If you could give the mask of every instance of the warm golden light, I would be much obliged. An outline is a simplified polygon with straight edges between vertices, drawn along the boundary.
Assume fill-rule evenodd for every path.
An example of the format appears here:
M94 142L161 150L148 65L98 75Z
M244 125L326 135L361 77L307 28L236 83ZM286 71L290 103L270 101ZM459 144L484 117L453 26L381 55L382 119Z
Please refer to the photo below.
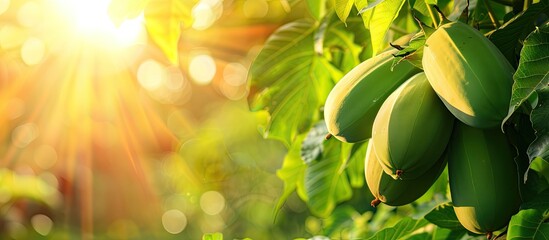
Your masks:
M144 43L145 31L142 23L143 19L142 15L135 18L126 20L117 26L113 23L107 11L112 0L54 0L56 3L56 8L70 23L71 30L70 31L89 42L99 43L106 47L114 47L127 46L136 43Z
M189 68L189 73L193 80L198 84L203 85L207 85L212 81L215 76L216 72L216 65L214 59L210 55L206 54L201 54L196 56L190 61Z
M165 239L175 235L179 239L195 239L204 232L217 232L232 224L239 210L232 205L239 197L223 186L225 179L235 181L232 175L236 168L225 174L232 162L245 166L260 155L229 143L236 142L246 145L259 142L253 114L245 111L244 102L247 91L247 74L251 59L247 48L260 43L275 26L243 26L240 21L250 20L244 16L234 19L225 17L243 7L243 1L206 0L187 1L111 0L0 0L0 138L5 140L0 148L0 206L6 216L23 216L0 228L0 239ZM163 40L174 54L179 54L179 64L171 63L162 46ZM178 31L181 26L181 38L172 38ZM28 197L34 200L11 204ZM247 8L255 12L253 0ZM218 21L227 21L227 25L217 26ZM245 206L253 197L241 202ZM155 27L161 30L155 37ZM38 200L39 205L29 205ZM267 9L259 9L262 15Z

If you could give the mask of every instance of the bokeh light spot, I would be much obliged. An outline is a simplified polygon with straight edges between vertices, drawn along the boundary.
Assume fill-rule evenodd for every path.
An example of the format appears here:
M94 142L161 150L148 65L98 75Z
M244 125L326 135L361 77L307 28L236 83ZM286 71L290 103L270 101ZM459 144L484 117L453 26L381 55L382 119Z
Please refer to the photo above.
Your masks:
M17 14L17 19L20 24L25 27L32 27L39 23L41 20L41 8L39 4L33 1L30 1L21 6Z
M187 219L184 213L179 210L175 209L172 209L165 212L162 217L162 222L164 229L168 232L172 234L177 234L181 232L186 228L187 224Z
M206 29L212 25L215 21L216 20L212 9L208 4L203 3L199 3L193 8L192 13L194 21L192 26L193 28L198 30L202 30Z
M32 217L31 220L32 227L34 228L36 232L43 236L45 236L49 234L53 226L53 221L48 216L41 214L37 214Z
M247 71L246 67L239 63L230 63L225 66L223 73L224 81L233 86L240 86L246 83Z
M46 170L49 169L55 165L58 159L58 156L56 150L52 147L48 145L41 145L36 148L34 155L34 160L38 167L39 167Z
M14 129L12 133L12 139L13 143L16 147L23 148L25 147L33 141L38 137L38 128L36 124L32 123L27 123L19 126Z
M166 71L167 75L166 82L165 80L164 84L169 90L174 91L178 91L182 90L185 86L186 84L186 80L183 75L179 68L173 67L169 67Z
M243 5L243 7L244 15L249 18L261 18L266 16L268 12L269 8L269 3L265 0L246 0Z
M216 65L214 59L209 55L205 54L201 54L194 57L191 61L189 65L189 73L191 77L197 84L204 85L211 83L216 73Z
M150 59L145 61L140 65L138 69L137 76L139 82L143 88L150 91L154 90L160 87L162 83L162 80L164 72L164 66L154 60Z
M225 207L225 199L222 194L216 191L210 191L203 193L201 197L200 198L200 205L203 211L207 214L212 215L216 215L220 213Z
M218 87L222 94L226 97L231 100L237 100L241 99L246 96L247 92L246 88L242 85L240 86L236 86L229 84L225 82L222 82Z
M29 38L23 45L21 49L21 56L24 62L28 65L35 65L41 62L45 54L45 48L46 50L45 44L42 40L35 38Z

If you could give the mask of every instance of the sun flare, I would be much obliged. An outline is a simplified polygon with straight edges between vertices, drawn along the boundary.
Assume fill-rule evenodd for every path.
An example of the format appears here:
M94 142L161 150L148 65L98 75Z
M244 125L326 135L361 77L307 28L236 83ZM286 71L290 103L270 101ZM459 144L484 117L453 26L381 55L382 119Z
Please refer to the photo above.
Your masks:
M78 38L85 39L90 42L103 44L103 47L124 47L132 44L145 42L145 31L143 25L143 14L135 18L126 20L117 26L111 19L108 12L111 0L53 0L55 4L54 8L61 18L68 23L67 30Z
M68 191L75 194L65 194L63 199L65 210L76 214L66 216L66 221L78 221L83 232L93 232L96 227L95 220L124 218L139 219L153 219L160 214L161 208L151 183L151 166L146 160L152 156L173 153L177 140L160 117L159 110L152 107L150 99L141 94L145 86L135 78L138 66L150 58L145 45L147 33L144 27L142 15L122 22L118 25L114 24L108 13L111 0L44 0L40 1L12 2L7 13L1 14L6 23L0 24L0 97L0 103L0 116L14 116L0 119L1 126L16 126L12 132L0 127L0 138L10 139L6 148L0 148L0 166L29 166L35 174L53 173L60 178L54 182L61 192ZM174 76L181 75L180 71L169 69L159 63L156 69L162 76L168 70ZM97 177L98 173L108 177L126 179L103 185L102 178ZM106 211L96 211L94 205L100 203L114 208ZM141 213L132 211L146 205L155 206ZM112 196L117 195L116 199L105 199L103 195ZM160 85L166 79L162 78L155 84ZM135 186L126 186L127 181L133 182ZM36 152L36 159L27 152ZM129 189L122 193L116 189ZM139 200L131 199L138 194Z

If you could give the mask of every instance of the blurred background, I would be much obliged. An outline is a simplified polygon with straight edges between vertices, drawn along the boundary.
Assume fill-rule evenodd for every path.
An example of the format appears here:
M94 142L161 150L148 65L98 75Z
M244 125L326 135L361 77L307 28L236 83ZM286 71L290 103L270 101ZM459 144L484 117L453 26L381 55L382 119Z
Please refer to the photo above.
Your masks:
M288 239L311 236L318 230L318 221L309 216L307 208L297 196L291 196L275 218L274 211L283 187L276 175L287 150L280 142L263 139L258 124L267 121L267 113L250 113L247 104L247 71L269 34L283 23L309 15L303 1L269 0L203 0L192 2L193 25L183 30L178 44L179 66L171 64L160 49L149 39L143 21L143 12L122 19L116 24L109 12L113 11L110 0L0 0L0 169L0 239L200 239L204 233L222 232L226 239Z

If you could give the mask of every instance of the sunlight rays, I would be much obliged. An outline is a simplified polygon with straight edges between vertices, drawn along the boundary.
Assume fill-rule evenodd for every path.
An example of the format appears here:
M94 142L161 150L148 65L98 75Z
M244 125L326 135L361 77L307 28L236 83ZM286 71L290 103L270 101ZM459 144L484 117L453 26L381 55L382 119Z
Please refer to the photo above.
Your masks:
M43 146L47 146L56 158L50 165L44 164L48 169L35 168L34 172L49 171L56 173L60 182L60 192L66 191L63 201L68 220L74 220L80 224L84 237L92 236L99 218L107 220L104 224L120 219L130 219L139 225L160 219L162 208L151 178L150 159L175 151L177 140L154 109L135 78L134 65L143 60L140 54L142 47L135 46L144 30L139 18L124 22L117 28L106 18L106 7L110 1L92 1L54 0L58 4L64 4L66 9L46 5L43 13L45 21L21 30L21 39L30 39L30 45L16 39L8 41L10 49L2 52L3 56L14 56L12 61L5 63L2 68L0 98L0 115L7 116L15 109L13 104L19 103L22 113L14 114L14 119L1 119L4 125L19 131L0 129L0 137L11 144L0 150L3 154L0 160L2 168L24 165L31 166L37 165L27 152L36 152ZM85 10L92 14L105 11L105 15L78 15ZM65 15L55 15L60 11L70 11ZM100 3L97 9L91 6L92 2ZM70 15L77 14L78 18L72 22L66 22L77 15ZM45 0L39 4L52 3ZM110 226L100 226L104 230ZM117 39L114 43L108 40ZM109 178L114 182L106 182Z

